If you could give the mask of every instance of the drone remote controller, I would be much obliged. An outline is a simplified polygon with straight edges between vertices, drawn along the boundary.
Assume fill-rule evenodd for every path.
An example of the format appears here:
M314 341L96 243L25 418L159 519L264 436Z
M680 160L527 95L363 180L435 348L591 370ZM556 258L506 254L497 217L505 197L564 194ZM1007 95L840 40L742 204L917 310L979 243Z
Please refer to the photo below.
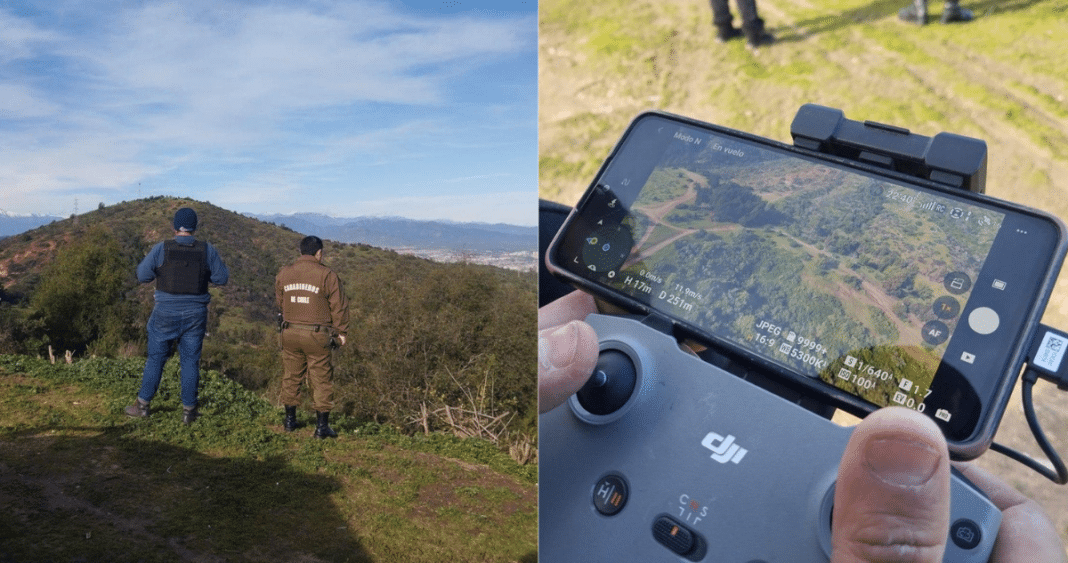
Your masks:
M592 384L540 418L540 557L545 561L709 561L742 563L827 562L830 555L831 515L838 464L853 429L840 426L681 350L672 337L630 318L591 314L587 319L600 337L601 364ZM982 563L989 559L1001 520L1001 513L981 492L958 474L952 475L950 531L944 561Z

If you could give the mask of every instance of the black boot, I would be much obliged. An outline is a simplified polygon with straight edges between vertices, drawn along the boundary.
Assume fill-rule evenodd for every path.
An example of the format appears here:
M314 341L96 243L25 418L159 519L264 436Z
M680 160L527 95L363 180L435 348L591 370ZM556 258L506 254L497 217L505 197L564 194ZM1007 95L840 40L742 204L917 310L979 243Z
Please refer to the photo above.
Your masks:
M746 38L748 47L755 50L764 45L768 45L774 42L774 36L765 30L764 21L759 17L754 20L743 23L742 30Z
M183 411L182 420L183 424L188 425L197 419L200 415L197 406L189 407L183 406Z
M955 1L950 1L945 2L943 11L940 22L944 24L955 22L969 22L975 17L971 10L960 7L959 0Z
M329 412L320 412L316 411L317 421L317 426L313 436L316 438L322 439L331 438L337 438L337 434L329 425Z
M285 415L283 423L283 429L287 432L291 432L299 427L296 416L296 406L288 406L288 405L284 407L285 409Z
M716 26L717 31L716 34L716 41L719 43L724 43L734 38L742 36L742 31L728 23L729 24Z
M138 397L133 405L125 407L124 411L127 416L138 418L148 417L150 413L150 403L141 399L142 398Z

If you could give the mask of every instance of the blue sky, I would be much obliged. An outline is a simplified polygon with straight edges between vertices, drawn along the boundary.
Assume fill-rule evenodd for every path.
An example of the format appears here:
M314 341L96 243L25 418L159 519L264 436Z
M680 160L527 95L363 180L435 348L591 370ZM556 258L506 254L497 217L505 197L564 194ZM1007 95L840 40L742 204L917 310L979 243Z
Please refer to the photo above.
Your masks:
M537 181L537 4L535 0L451 0L447 1L183 0L172 2L129 0L4 0L0 12L0 212L63 215L151 195L187 196L243 213L316 212L345 217L369 215L536 225Z

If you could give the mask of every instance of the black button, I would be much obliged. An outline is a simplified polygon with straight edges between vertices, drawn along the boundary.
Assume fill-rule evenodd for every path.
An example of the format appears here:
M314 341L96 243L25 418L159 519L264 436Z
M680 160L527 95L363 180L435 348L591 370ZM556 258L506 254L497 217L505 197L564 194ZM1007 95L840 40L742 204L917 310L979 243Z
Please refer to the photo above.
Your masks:
M593 496L593 502L596 509L602 514L606 516L611 516L616 514L625 506L628 496L628 492L626 483L624 479L617 475L606 475L600 479L594 487Z
M695 546L695 537L692 532L669 516L661 516L654 522L653 529L653 534L656 540L678 554L684 556L691 552Z
M959 547L966 550L974 549L982 542L982 535L981 530L976 523L968 519L960 519L953 523L950 528L950 537L954 543Z

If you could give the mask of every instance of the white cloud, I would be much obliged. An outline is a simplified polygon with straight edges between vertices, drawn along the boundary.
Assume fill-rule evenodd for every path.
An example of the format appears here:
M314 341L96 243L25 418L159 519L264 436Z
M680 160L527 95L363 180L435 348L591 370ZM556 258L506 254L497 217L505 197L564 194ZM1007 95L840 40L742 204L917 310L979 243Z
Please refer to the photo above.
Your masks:
M518 127L530 138L529 160L536 161L536 74L531 62L527 108L515 106L520 96L486 102L455 99L458 80L496 80L492 73L472 71L522 55L536 61L536 15L467 14L443 16L399 11L396 5L371 2L151 2L123 10L107 2L51 4L42 0L38 18L0 8L0 192L6 209L31 212L64 212L78 188L95 194L115 194L109 203L137 196L131 187L144 182L146 195L166 191L233 205L242 211L265 206L292 193L315 193L361 175L358 166L377 166L385 177L425 167L428 179L502 175L498 168L462 173L438 161L476 158L504 160L499 154L516 150L505 128ZM63 200L43 209L40 201ZM529 112L529 120L514 117Z

